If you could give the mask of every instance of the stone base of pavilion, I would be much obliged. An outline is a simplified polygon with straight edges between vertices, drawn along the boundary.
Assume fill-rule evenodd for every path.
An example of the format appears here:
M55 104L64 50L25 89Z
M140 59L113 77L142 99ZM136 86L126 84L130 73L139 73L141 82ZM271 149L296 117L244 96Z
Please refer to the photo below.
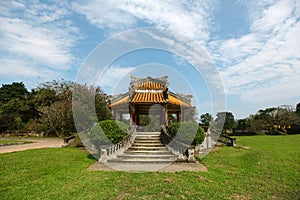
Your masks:
M179 162L173 162L167 165L165 164L149 164L141 163L143 164L136 163L132 164L132 163L127 164L121 163L108 164L104 164L97 162L89 166L87 170L92 171L116 171L137 172L179 172L183 171L202 172L207 172L208 170L204 165L197 161L195 163Z

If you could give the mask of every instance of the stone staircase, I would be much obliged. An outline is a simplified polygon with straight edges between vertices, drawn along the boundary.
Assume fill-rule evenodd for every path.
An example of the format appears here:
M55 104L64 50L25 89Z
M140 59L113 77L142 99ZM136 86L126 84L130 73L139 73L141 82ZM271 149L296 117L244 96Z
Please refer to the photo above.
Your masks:
M174 161L178 158L174 154L163 145L160 138L160 132L137 132L136 137L132 145L120 155L119 155L115 158L113 158L106 161L109 163L119 163L126 164L130 163L139 164L160 164L169 163Z

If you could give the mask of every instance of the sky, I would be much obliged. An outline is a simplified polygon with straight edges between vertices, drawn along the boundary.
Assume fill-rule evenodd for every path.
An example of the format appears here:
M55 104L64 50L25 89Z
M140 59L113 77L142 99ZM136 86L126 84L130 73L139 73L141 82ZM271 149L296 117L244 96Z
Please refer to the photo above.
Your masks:
M200 113L215 111L222 111L220 107L211 105L220 103L213 101L224 94L225 110L233 113L236 118L243 118L255 113L260 109L282 105L296 105L300 100L300 0L273 1L269 0L214 0L194 1L142 0L68 1L32 1L1 0L0 5L0 84L8 84L22 81L29 90L46 81L63 79L74 81L80 80L80 75L85 72L93 75L94 83L99 84L106 93L113 94L128 91L129 78L131 75L160 77L168 74L170 87L174 92L194 94L193 102L198 107ZM94 71L82 70L89 64L94 67ZM115 43L107 49L103 48L111 41ZM168 30L168 36L165 31L159 32L150 29ZM107 57L115 58L107 63ZM145 47L137 50L136 47Z

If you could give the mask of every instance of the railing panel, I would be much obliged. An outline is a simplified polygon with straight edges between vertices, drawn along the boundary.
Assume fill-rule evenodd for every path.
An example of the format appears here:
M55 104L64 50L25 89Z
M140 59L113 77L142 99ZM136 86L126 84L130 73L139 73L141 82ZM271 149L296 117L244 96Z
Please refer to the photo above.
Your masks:
M136 135L136 127L134 126L132 126L129 131L129 134L121 141L115 144L113 144L109 146L104 146L100 147L100 155L99 162L106 162L109 158L113 157L113 156L126 148L128 148L134 140Z

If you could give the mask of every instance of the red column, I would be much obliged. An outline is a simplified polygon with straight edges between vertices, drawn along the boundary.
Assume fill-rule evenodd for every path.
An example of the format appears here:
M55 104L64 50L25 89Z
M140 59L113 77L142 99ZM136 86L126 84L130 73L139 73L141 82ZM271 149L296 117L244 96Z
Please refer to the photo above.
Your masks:
M130 126L133 126L134 125L135 113L135 109L130 103L129 109L130 107L130 112L129 110L130 114Z
M168 126L168 112L167 105L164 106L165 114L165 118L164 116L165 122L165 126Z
M117 115L116 110L113 110L113 114L114 120L117 120Z
M177 112L176 115L177 122L180 122L180 112Z
M136 125L139 125L139 118L138 105L135 105L135 121Z

